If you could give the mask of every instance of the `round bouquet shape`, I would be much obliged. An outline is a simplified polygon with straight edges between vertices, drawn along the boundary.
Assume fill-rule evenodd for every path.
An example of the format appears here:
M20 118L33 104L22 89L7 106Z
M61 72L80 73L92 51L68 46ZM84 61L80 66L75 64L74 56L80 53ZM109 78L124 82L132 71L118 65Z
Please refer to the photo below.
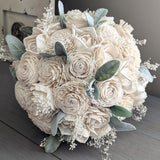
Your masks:
M102 152L108 156L106 151L111 143L115 140L117 131L129 131L137 129L131 124L122 121L129 117L134 116L134 110L138 107L142 111L147 110L143 104L147 96L145 88L148 83L153 81L153 78L146 67L142 66L140 52L137 46L137 40L132 36L133 27L121 19L119 24L114 23L114 18L107 16L108 9L101 8L95 11L86 11L74 10L64 13L63 3L60 0L58 4L59 10L59 16L54 15L52 3L46 10L42 19L37 19L37 27L22 27L21 30L27 35L22 42L12 35L8 35L6 38L10 51L15 60L10 69L16 80L15 91L16 98L22 108L26 110L30 119L38 127L45 133L50 135L43 144L46 152L54 152L58 147L62 141L67 141L71 143L71 149L76 148L76 141L82 143L87 143L91 146L102 148Z

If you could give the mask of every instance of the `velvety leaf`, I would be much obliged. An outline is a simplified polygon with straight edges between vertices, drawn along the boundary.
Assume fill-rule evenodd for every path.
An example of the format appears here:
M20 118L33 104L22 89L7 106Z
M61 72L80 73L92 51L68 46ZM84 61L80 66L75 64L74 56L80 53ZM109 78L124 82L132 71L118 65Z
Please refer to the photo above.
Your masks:
M60 121L64 118L66 114L64 112L60 111L53 117L51 125L51 132L54 137L57 133L58 125Z
M32 31L33 27L29 26L22 26L20 29L20 31L28 35L32 35Z
M149 68L144 67L146 66L141 66L139 69L139 70L141 73L143 77L144 78L151 83L153 82L153 77L148 69Z
M121 106L116 105L111 107L110 108L111 112L112 110L112 114L117 115L115 116L126 117L127 118L132 116L131 112L128 111L128 110Z
M47 53L40 53L38 54L44 58L50 58L55 56L56 55L52 55Z
M92 16L87 12L85 12L86 18L90 27L93 27L94 25L94 21Z
M12 76L14 81L16 82L17 80L15 69L13 67L9 67L9 70Z
M23 53L25 53L25 49L24 45L19 39L14 36L10 35L7 35L6 38L5 38L9 48L11 55L16 59L20 59Z
M107 21L105 20L99 22L94 26L95 28L96 29L101 25Z
M89 90L87 90L86 92L88 96L92 98L92 94L95 100L98 100L99 96L99 92L98 88L95 84L94 82L96 81L94 80L95 81L91 81L90 85L89 89L91 88L92 90L93 88L93 92L92 92Z
M113 116L112 116L110 120L110 124L112 128L113 127L118 131L131 131L136 130L136 127L129 123L123 122L121 121L117 118Z
M46 141L45 148L45 152L47 153L51 153L55 152L60 145L61 143L60 138L61 137L57 135L55 136L50 135L47 139Z
M62 30L64 28L66 28L65 20L64 15L64 6L62 2L62 1L59 0L58 3L58 7L60 18L60 22Z
M118 60L112 60L108 62L107 62L98 69L96 73L95 78L97 81L104 81L109 79L115 75L118 70L120 65L120 61Z
M65 48L61 42L56 42L55 45L55 52L57 56L64 56L64 60L66 64L68 61L68 56L66 51Z
M97 9L94 16L94 24L96 25L101 19L102 18L106 16L108 12L108 10L104 8L99 8L101 9Z

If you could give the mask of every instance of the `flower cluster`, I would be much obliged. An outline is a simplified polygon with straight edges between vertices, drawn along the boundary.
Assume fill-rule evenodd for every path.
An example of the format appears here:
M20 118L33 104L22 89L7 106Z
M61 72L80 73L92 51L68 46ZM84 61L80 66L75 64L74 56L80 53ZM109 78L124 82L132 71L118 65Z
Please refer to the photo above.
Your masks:
M145 100L147 96L145 88L149 81L145 72L140 72L141 64L141 59L140 52L136 44L137 43L132 34L133 27L121 19L120 24L116 24L113 17L107 17L106 14L102 17L98 17L98 12L106 12L106 9L100 9L95 12L75 10L70 11L63 15L62 13L58 16L53 15L50 7L45 14L43 19L37 21L37 26L32 29L32 34L24 39L25 53L17 60L12 65L15 70L16 76L18 80L15 86L15 92L16 98L19 103L28 113L29 117L33 122L37 126L45 133L54 135L53 133L57 131L57 133L70 138L70 142L77 141L81 143L86 143L89 138L96 139L100 139L109 133L114 127L115 120L117 120L123 125L122 120L137 106L141 106ZM121 115L116 109L122 109L125 113ZM119 66L115 69L117 61ZM93 96L98 94L97 98Z

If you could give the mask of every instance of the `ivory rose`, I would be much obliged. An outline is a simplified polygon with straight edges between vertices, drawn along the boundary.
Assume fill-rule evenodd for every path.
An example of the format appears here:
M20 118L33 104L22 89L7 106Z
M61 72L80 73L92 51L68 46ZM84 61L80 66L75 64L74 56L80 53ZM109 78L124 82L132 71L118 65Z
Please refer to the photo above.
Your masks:
M84 80L89 80L93 78L94 74L95 66L94 68L95 64L95 61L94 56L92 52L88 50L84 50L82 51L74 52L69 54L69 62L70 60L69 64L65 67L66 69L65 68L66 72L66 75L69 80L79 79Z
M53 97L52 88L51 88L47 86L43 86L42 84L36 83L38 84L33 84L30 88L32 95L30 98L30 106L27 111L31 114L39 119L44 120L50 122L54 114L56 113L57 109L56 109L54 104Z
M50 35L47 41L47 46L49 50L52 50L52 54L54 52L54 48L55 44L57 41L61 42L64 46L66 50L68 53L74 51L76 48L76 43L71 31L72 30L66 29L60 29L62 30L57 30L57 31Z
M32 94L29 87L26 87L24 83L20 81L17 81L15 87L15 95L18 102L23 109L27 110L30 105L30 101L31 101L30 99Z
M39 81L43 84L49 86L56 85L60 85L64 83L65 81L65 79L63 75L64 73L64 65L65 65L62 59L62 57L55 56L55 57L41 59L39 65Z
M90 132L89 131L85 126L83 123L83 116L81 115L74 116L72 115L66 115L61 121L59 124L59 128L62 135L66 135L71 137L73 141L76 140L81 143L86 143L90 136Z
M15 69L16 70L16 74L17 78L19 81L23 81L26 85L30 85L34 83L38 82L38 70L39 58L41 58L37 55L29 52L27 52L22 55L21 59L17 65Z
M51 134L51 120L50 122L48 121L42 120L38 118L36 117L38 116L35 116L30 113L29 112L28 116L37 127L42 131L47 134Z
M81 81L70 81L66 83L62 85L62 86L55 89L55 87L53 90L54 94L55 106L63 111L64 113L73 115L77 115L82 114L87 110L88 106L88 97L86 93L86 90Z
M97 35L101 37L103 41L104 40L111 40L115 41L120 38L120 36L115 27L113 27L115 26L107 22L104 23L97 28Z
M93 138L100 138L108 133L111 129L110 125L109 125L111 114L109 109L108 108L104 108L100 107L102 108L95 106L90 106L85 114L85 119L84 123L86 127L90 132L90 136Z
M72 24L74 24L77 28L81 28L89 26L88 25L88 23L84 12L82 12L79 10L71 10L73 11L68 11L66 15L65 16L66 24L67 28L72 28Z
M98 44L100 42L100 38L97 36L96 31L94 28L95 27L90 27L80 28L82 29L76 28L73 24L72 31L72 32L76 41L77 48L81 50L81 49L85 48L89 48L94 47L94 45Z
M102 105L104 107L110 107L117 104L121 99L123 95L123 90L120 82L118 78L116 77L113 78L107 81L99 82L97 84L99 91L99 101Z

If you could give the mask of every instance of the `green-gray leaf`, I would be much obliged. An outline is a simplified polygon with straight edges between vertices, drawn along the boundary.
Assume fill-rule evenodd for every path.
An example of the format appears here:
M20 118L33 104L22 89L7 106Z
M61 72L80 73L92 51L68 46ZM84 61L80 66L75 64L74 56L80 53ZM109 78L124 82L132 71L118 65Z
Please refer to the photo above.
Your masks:
M101 25L107 21L105 20L103 20L99 22L94 26L96 30L100 25Z
M141 73L143 77L144 78L151 83L153 82L153 77L148 69L149 68L144 67L146 66L141 66L139 69L139 70Z
M23 53L25 53L25 49L24 45L19 39L14 36L10 35L7 35L6 38L5 38L9 48L11 55L16 59L20 59Z
M94 21L92 16L87 12L85 12L86 20L87 18L88 24L91 28L92 27L94 26Z
M123 122L121 121L117 118L113 116L112 116L110 120L110 124L112 128L113 127L118 131L131 131L136 130L136 127L129 123Z
M108 62L107 62L98 69L96 73L95 78L97 81L104 81L109 79L115 75L118 70L120 65L120 61L118 60L112 60Z
M17 80L15 69L13 67L9 67L9 70L12 76L14 81L16 82Z
M55 52L57 56L64 56L64 60L66 64L68 61L68 56L65 48L61 42L56 42L55 45Z
M54 137L57 133L58 125L60 121L64 118L66 114L64 112L60 111L53 117L51 125L51 132Z
M22 26L20 29L20 31L28 35L32 35L32 31L33 27L29 26Z
M92 81L90 85L91 85L91 87L93 90L93 92L92 92L89 90L86 91L87 95L92 98L93 96L95 100L98 100L99 96L99 92L98 88L95 84L94 82L96 81Z
M47 139L46 141L45 148L45 152L47 153L51 153L55 152L60 145L61 141L60 140L60 136L57 135L55 136L50 135Z
M115 116L126 117L127 118L132 116L131 112L126 109L125 108L121 106L116 105L111 107L110 108L111 112L112 110L112 114L117 115Z
M52 55L47 53L40 53L38 54L44 58L50 58L55 56L56 55Z
M101 19L102 18L106 16L108 12L108 10L104 8L99 8L101 9L97 9L94 16L94 24L96 25Z
M65 20L64 15L64 6L62 2L62 1L59 0L58 3L58 7L60 18L60 22L62 30L64 28L66 28Z

